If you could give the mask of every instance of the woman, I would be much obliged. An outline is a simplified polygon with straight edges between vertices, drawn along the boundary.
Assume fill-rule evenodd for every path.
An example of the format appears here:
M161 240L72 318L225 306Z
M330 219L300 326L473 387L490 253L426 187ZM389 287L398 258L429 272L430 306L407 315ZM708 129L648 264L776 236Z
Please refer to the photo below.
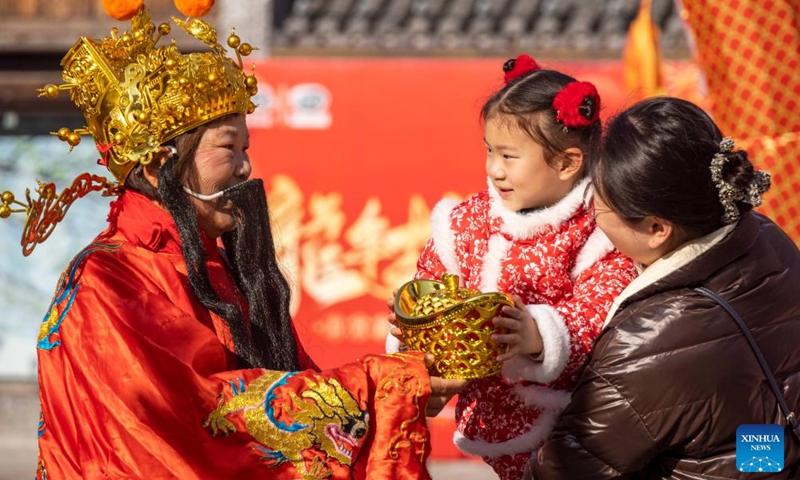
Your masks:
M737 428L743 424L785 424L776 399L743 333L732 318L717 302L692 289L703 286L717 294L742 316L778 380L789 407L796 411L800 405L800 296L800 254L791 240L769 219L752 211L769 185L769 175L755 170L744 151L734 149L732 140L724 138L710 117L691 103L676 98L657 98L638 103L611 121L595 173L595 215L597 223L619 250L638 263L642 272L614 302L589 364L554 432L528 466L527 476L538 479L643 478L741 478L748 466L736 463ZM793 475L800 460L800 447L789 429L785 432L785 475Z
M109 227L67 267L40 330L38 352L41 407L38 478L170 478L193 479L244 478L338 478L405 479L430 478L424 466L430 447L424 412L442 407L431 399L432 384L447 398L463 383L430 378L420 354L370 356L336 369L319 372L298 343L289 315L289 288L276 263L263 184L250 178L249 137L244 115L252 111L255 82L215 44L210 52L183 54L175 46L155 47L160 36L169 32L169 24L153 25L143 7L132 18L132 33L96 41L80 40L63 61L66 86L47 86L42 92L50 96L69 88L107 167L118 181L109 217ZM87 190L54 199L45 193L28 209L29 225L39 225L24 241L40 242L72 201ZM196 19L177 23L204 43L217 41L211 26ZM81 140L75 132L60 131L59 136L74 146ZM2 201L15 201L9 192ZM234 35L228 45L240 43Z

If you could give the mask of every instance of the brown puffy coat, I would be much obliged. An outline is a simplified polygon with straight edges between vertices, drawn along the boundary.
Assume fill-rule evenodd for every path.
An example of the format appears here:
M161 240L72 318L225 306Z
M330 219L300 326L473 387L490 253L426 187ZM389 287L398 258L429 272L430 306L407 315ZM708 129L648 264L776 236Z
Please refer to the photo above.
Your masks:
M786 426L774 396L749 345L733 319L717 304L691 289L701 285L719 294L738 312L752 332L783 389L790 408L800 415L800 253L794 243L772 222L756 213L745 214L732 233L694 260L625 300L597 341L591 359L551 437L528 466L537 480L631 478L662 479L799 478L800 444L785 428L785 471L768 475L738 472L735 464L736 430L740 424L777 423Z

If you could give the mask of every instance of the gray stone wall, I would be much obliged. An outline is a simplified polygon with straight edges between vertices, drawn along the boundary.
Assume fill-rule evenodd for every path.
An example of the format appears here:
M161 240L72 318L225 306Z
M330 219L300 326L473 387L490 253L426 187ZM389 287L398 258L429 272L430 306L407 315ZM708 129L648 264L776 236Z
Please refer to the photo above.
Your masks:
M39 403L36 383L31 381L0 381L0 467L0 480L12 480L33 478L37 460L37 432L39 416Z

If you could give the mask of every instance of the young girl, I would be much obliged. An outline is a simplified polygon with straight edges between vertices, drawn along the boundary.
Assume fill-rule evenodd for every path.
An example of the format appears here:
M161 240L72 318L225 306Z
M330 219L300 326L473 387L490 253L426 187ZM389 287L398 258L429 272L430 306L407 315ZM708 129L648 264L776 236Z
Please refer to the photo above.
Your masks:
M524 54L505 63L505 86L493 95L482 108L488 189L460 203L444 199L432 210L432 236L419 258L416 278L440 279L445 272L458 275L464 287L487 292L501 291L513 296L516 307L505 307L494 323L509 332L496 338L507 346L501 375L469 382L458 398L456 413L458 428L454 441L463 452L482 456L502 479L520 479L525 463L549 434L560 411L565 407L611 303L635 276L631 261L617 252L604 234L598 230L586 204L590 186L586 175L602 131L599 117L600 99L594 86L555 71L539 69L534 60Z

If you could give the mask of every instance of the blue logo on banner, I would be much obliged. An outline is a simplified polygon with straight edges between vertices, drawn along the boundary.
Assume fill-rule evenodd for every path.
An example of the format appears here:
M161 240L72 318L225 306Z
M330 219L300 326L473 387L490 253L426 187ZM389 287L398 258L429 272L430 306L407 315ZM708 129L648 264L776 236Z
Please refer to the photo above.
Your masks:
M740 472L781 472L784 467L784 429L778 424L745 424L738 427L736 434L736 459L737 467Z

